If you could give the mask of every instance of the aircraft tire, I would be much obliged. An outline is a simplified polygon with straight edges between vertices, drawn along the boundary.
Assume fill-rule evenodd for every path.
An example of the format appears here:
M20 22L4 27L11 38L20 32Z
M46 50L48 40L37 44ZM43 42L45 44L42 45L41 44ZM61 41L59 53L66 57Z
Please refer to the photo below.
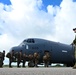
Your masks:
M71 63L71 67L72 67L76 64L74 63L75 62Z
M72 68L75 64L75 58L71 64L70 64Z
M34 65L35 67L34 62L29 62L28 65L28 67L34 67Z
M67 67L73 67L75 64L75 62L71 62L73 63L69 63L68 62Z
M69 62L68 64L67 62L66 67L70 67L71 66Z

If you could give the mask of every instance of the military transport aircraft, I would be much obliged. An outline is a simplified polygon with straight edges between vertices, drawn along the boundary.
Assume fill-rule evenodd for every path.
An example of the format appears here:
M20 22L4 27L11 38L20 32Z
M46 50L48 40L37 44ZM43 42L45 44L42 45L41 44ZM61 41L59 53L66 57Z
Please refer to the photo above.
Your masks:
M69 67L70 66L74 66L75 62L75 50L73 45L68 45L57 42L55 42L43 39L35 38L30 38L26 39L19 45L15 47L12 47L10 51L10 53L13 49L15 52L19 52L21 49L24 54L26 52L27 55L31 54L35 54L33 53L37 52L41 55L40 56L39 64L44 62L42 61L44 53L45 52L49 52L51 56L50 64L53 63L60 63L65 64ZM28 62L28 59L27 60Z

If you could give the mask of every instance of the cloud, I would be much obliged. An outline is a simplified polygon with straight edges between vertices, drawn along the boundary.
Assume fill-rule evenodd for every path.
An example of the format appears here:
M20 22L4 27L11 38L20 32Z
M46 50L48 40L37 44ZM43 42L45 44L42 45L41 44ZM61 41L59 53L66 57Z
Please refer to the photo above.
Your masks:
M71 43L74 38L74 34L72 30L75 26L76 28L76 23L75 18L76 20L76 14L75 16L76 10L75 11L76 7L76 2L74 2L71 0L63 0L63 1L60 6L60 10L57 14L55 18L56 30L57 33L56 34L57 39L58 39L65 43ZM68 4L67 5L67 3L68 3ZM60 36L59 37L59 35L60 35Z
M0 50L6 49L4 50L9 51L9 49L13 46L17 45L25 39L29 37L41 38L57 41L59 41L63 43L67 43L70 44L74 38L74 34L72 30L76 25L75 26L76 22L76 13L75 15L76 11L76 2L74 2L71 0L63 0L60 5L61 6L56 6L48 5L47 8L47 12L42 9L43 5L43 4L42 0L9 0L11 1L11 5L5 5L1 3L0 4L0 35L1 33L0 38L0 47L1 45Z

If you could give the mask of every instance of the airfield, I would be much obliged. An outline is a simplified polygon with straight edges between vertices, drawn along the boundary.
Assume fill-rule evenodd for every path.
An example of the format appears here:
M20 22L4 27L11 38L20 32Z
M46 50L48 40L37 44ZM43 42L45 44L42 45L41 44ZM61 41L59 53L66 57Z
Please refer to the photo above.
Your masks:
M42 67L37 68L33 67L35 68L14 68L16 67L12 68L5 67L1 68L0 69L0 75L76 75L76 69L73 69L72 67L66 68L68 67L55 67L41 68Z

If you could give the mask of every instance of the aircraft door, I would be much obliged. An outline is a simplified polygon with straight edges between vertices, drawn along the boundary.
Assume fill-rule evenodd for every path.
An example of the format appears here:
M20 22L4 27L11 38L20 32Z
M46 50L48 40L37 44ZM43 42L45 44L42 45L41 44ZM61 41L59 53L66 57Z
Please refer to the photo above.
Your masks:
M32 54L31 45L27 44L25 46L25 50L26 54Z

